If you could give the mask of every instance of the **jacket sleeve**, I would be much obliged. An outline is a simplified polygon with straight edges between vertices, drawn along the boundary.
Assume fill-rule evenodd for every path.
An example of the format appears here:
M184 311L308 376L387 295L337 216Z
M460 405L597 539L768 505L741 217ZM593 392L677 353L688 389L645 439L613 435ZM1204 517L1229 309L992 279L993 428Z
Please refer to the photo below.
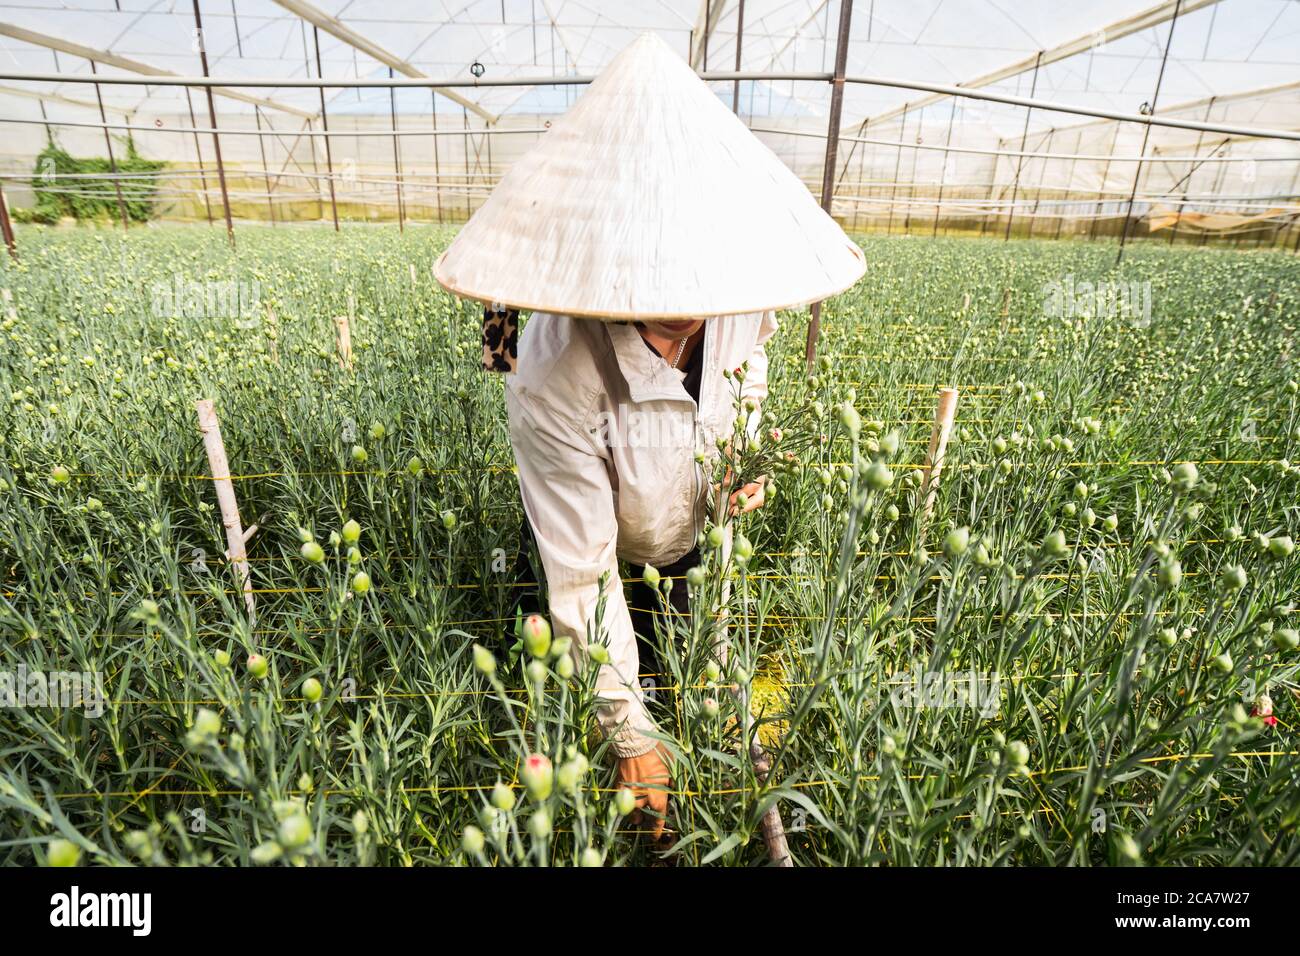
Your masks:
M755 346L748 358L748 368L741 390L741 401L752 399L758 407L747 419L747 432L752 439L758 432L761 419L761 407L768 394L768 359L765 346L778 329L774 310L762 313Z
M640 756L654 748L656 741L644 735L655 727L645 708L638 676L639 663L637 647L616 559L617 524L612 490L605 463L581 434L539 399L506 388L509 425L524 510L532 528L545 573L553 633L572 639L577 664L585 665L589 640L606 641L611 660L598 671L597 690L602 702L596 714L600 726L618 757ZM600 576L609 572L601 634L593 634Z

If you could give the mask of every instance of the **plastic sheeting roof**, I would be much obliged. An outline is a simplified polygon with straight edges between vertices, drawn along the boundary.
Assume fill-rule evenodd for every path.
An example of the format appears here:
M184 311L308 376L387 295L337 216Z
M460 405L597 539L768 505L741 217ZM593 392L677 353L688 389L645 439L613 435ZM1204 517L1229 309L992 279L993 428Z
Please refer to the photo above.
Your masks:
M1151 99L1170 25L1167 19L1118 39L1106 28L1164 4L1149 0L1092 0L1084 4L1034 0L857 0L853 15L847 72L961 84L1080 38L1088 38L1082 51L1041 68L1034 88L1037 98L1132 112ZM706 0L479 0L470 3L432 0L318 0L310 5L429 78L468 78L471 63L482 62L487 77L594 74L641 31L653 30L686 56L705 16ZM1291 0L1183 0L1162 84L1160 106L1274 86L1300 79L1300 4ZM0 4L0 23L112 53L179 75L200 73L192 3L181 0L8 0ZM201 0L204 38L213 77L315 77L313 29L286 3L269 0ZM746 0L741 70L750 71L829 71L833 66L839 0ZM742 82L740 113L767 121L826 116L830 85L823 82ZM582 87L492 88L458 90L490 115L563 111ZM0 63L23 72L88 73L87 59L0 34ZM327 80L387 77L389 66L322 29L319 33L321 68ZM186 110L184 91L173 87L104 87L109 112L172 114ZM716 21L708 42L708 69L734 70L738 0L714 0L707 4ZM843 110L846 126L922 98L906 90L849 85ZM327 90L328 112L388 114L387 90ZM1000 136L1019 132L1023 110L991 109L963 100L961 118L994 124ZM319 112L318 94L310 89L266 89L247 92L305 112ZM89 88L72 84L2 84L93 103ZM1033 72L1021 72L990 85L990 89L1029 95ZM398 96L398 111L428 111L427 94L403 90ZM0 89L0 111L25 114L38 106ZM86 110L53 99L45 105L52 118ZM251 112L250 104L223 98L219 112ZM730 102L730 82L715 86ZM1258 126L1274 125L1268 116L1258 116ZM100 73L126 72L102 64Z

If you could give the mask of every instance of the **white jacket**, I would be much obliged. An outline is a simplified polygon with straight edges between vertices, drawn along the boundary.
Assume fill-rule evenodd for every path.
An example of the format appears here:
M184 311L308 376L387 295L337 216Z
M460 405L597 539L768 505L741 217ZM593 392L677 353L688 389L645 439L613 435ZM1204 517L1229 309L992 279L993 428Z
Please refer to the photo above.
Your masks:
M544 566L553 631L572 638L578 664L583 664L589 639L607 642L611 660L599 673L599 722L618 757L637 756L652 749L655 742L644 734L654 726L643 705L636 645L616 559L662 567L689 553L704 525L708 484L718 436L730 436L736 414L732 385L721 372L750 363L740 394L760 404L767 394L767 361L764 344L777 329L774 312L712 318L705 324L699 406L688 395L677 372L647 346L634 326L534 312L520 337L517 371L507 377L506 392L510 431L523 503ZM609 580L602 635L589 634L597 602L599 577L607 571ZM707 455L704 467L694 461L697 450ZM751 433L759 423L757 411L749 419Z

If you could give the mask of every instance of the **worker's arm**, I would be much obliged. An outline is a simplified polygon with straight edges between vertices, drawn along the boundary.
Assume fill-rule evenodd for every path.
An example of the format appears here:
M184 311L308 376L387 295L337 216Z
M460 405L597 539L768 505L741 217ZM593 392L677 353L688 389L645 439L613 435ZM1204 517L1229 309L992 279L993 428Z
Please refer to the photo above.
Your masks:
M611 661L600 668L597 681L598 695L606 702L597 710L598 721L618 758L637 757L655 748L655 742L643 734L655 727L642 702L638 673L637 646L619 574L616 553L617 524L611 487L605 463L582 435L544 403L530 396L523 398L506 389L510 433L524 507L544 567L554 634L572 638L579 665L585 665L589 639L607 643ZM601 634L593 634L600 576L609 574Z

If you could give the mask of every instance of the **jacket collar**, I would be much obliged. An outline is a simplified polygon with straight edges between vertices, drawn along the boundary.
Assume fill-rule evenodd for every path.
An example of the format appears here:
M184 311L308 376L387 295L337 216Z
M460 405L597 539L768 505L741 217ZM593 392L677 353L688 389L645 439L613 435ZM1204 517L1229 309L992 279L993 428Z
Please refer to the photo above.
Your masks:
M648 347L634 325L609 323L605 326L611 341L619 368L628 386L630 399L634 402L661 400L692 401L681 381L664 360ZM706 342L714 331L707 322L705 336Z

